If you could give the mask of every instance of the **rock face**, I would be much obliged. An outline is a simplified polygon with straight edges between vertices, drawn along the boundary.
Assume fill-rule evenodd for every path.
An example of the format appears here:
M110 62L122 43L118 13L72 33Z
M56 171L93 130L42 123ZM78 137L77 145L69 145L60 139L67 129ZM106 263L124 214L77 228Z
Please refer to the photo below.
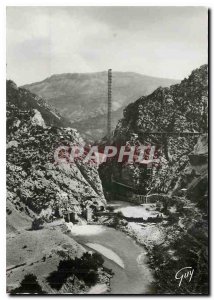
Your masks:
M125 109L123 118L118 124L112 138L112 145L125 145L150 144L159 146L161 162L158 168L153 165L152 174L148 175L145 168L136 163L130 164L118 164L115 160L100 166L100 174L106 189L110 190L106 183L109 176L113 176L115 180L133 187L137 187L142 194L148 194L148 200L152 199L163 219L158 223L148 226L136 224L130 228L126 226L125 230L140 242L146 245L149 253L151 266L154 271L155 281L152 288L154 294L208 294L209 290L208 283L208 181L208 136L207 132L208 100L208 68L205 64L198 69L194 70L189 77L180 83L169 88L159 88L147 97L142 97ZM179 270L188 266L194 270L194 275L191 281L183 280L181 287L175 277ZM185 135L184 132L200 132L200 135ZM150 134L144 132L166 132L166 135ZM171 132L179 133L174 136Z
M30 110L34 109L38 110L41 114L41 115L45 120L46 124L50 126L65 127L71 126L68 120L60 115L60 113L51 105L47 103L44 99L37 95L32 93L27 90L23 88L18 88L15 83L10 80L7 80L7 101L13 104L21 110L25 111L30 109Z
M106 203L96 166L84 164L80 161L69 163L66 159L60 160L56 159L55 151L57 147L72 144L80 144L84 142L75 129L66 126L65 120L41 98L17 86L12 81L7 81L7 293L48 293L52 294L81 293L87 293L91 287L74 273L58 289L51 286L47 280L52 272L56 272L60 262L67 260L74 260L86 255L86 249L69 236L71 223L65 221L72 222L85 223L89 209L93 214L96 209L104 208ZM102 276L109 275L102 267L95 274L100 282L103 282ZM29 282L29 278L34 278L34 285ZM106 279L109 284L111 276Z
M159 88L148 96L139 98L137 101L127 106L127 107L124 111L124 118L119 123L115 132L115 138L125 135L127 139L127 134L131 135L133 133L139 134L139 131L148 132L165 131L169 132L174 131L179 132L192 131L205 132L207 129L207 117L208 113L207 109L208 95L208 65L203 65L198 69L194 70L187 79L182 80L180 84L173 85L168 88Z
M198 69L194 70L189 77L180 83L167 88L159 88L149 95L141 97L135 102L127 106L124 110L124 116L119 122L114 132L112 140L112 144L119 145L124 145L128 143L131 147L138 144L149 145L147 144L155 145L158 149L161 160L161 164L160 168L153 168L153 176L144 176L147 174L145 168L136 164L128 165L124 164L122 165L114 162L108 166L103 166L103 173L101 167L101 175L104 179L106 173L113 174L117 179L122 181L127 184L131 183L141 190L142 193L153 192L167 192L172 191L176 187L181 170L184 170L189 161L189 155L193 150L198 138L198 135L186 135L181 133L190 132L207 133L208 99L208 69L207 65L203 65ZM165 132L165 135L154 134L148 134L151 132Z
M172 293L204 294L208 294L209 290L209 275L208 268L209 264L208 253L208 164L208 139L207 135L202 135L198 140L193 150L189 155L189 160L184 168L179 175L176 187L170 197L159 203L163 207L161 211L165 216L165 220L158 224L158 229L165 237L161 245L154 243L152 248L150 248L151 264L155 271L156 282L154 284L154 289L156 293ZM177 280L171 280L172 274L176 274L181 268L189 265L194 271L194 275L191 281L183 281L180 287Z
M190 161L184 172L185 177L187 184L187 194L188 198L197 203L201 203L203 207L204 206L203 202L207 203L208 191L208 137L209 136L205 135L199 138L192 152L190 153L189 158ZM191 178L189 183L188 180L189 178ZM207 208L206 204L204 208Z
M56 214L68 211L75 214L79 217L85 218L85 209L90 205L97 207L105 207L105 202L102 187L96 166L84 165L81 161L70 163L65 162L58 164L54 158L54 153L58 146L65 145L69 142L75 144L83 142L77 131L70 128L59 127L65 125L64 120L55 110L50 109L44 100L21 88L18 89L13 82L7 81L7 183L8 201L12 202L18 210L24 210L28 215L43 214L48 219Z
M46 98L48 102L56 107L64 117L66 117L73 124L72 127L76 128L83 136L85 138L92 140L99 139L106 135L107 92L107 72L97 72L99 73L77 74L64 74L54 75L40 82L30 84L23 86L27 89L36 94ZM160 86L168 86L179 81L161 78L156 78L135 73L127 72L114 72L113 75L113 115L112 113L113 127L122 116L122 108L142 95L147 95Z

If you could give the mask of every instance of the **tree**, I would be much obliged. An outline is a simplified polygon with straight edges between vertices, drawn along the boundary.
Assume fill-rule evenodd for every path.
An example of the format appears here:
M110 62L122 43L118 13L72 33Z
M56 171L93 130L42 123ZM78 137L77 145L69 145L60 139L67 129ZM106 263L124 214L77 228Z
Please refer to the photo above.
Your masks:
M33 294L43 294L47 293L43 291L37 280L37 277L33 274L26 274L19 287L11 291L11 294L22 294L26 293Z
M75 276L80 280L83 280L86 285L91 286L97 283L99 278L98 273L98 268L103 267L104 260L102 256L98 253L92 253L87 252L82 255L82 257L80 258L71 259L60 261L57 270L50 273L48 277L47 276L47 281L52 288L59 290L61 288L68 278Z

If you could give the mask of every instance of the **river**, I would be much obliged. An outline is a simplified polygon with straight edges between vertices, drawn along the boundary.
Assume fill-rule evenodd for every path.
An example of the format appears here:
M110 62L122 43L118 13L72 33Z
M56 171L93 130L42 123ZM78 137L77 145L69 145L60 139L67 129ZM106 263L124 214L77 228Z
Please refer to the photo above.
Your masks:
M84 225L82 226L75 226L71 232L72 236L76 241L90 249L90 248L99 252L105 257L105 261L104 266L113 270L114 274L111 280L111 290L110 294L149 294L149 286L153 279L152 272L148 264L148 259L146 255L147 251L143 246L137 244L133 239L122 232L106 226L100 225ZM127 208L131 205L134 209L141 206L134 206L127 202L116 201L109 203L116 208L114 209L123 208Z

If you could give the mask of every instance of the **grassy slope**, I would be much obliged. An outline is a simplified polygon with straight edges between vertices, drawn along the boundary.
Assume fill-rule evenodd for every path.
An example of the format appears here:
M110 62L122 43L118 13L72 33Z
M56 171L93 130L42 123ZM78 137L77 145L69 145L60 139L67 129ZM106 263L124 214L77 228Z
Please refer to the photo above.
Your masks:
M9 231L7 235L7 288L8 292L18 286L19 284L26 274L31 273L35 274L38 278L40 284L47 292L54 293L54 292L46 282L45 279L51 272L57 269L57 266L60 260L68 255L71 257L79 257L84 253L84 248L77 243L63 232L62 225L60 226L56 223L46 225L43 229L35 231L30 230L31 224L31 219L15 209L12 204L7 203L7 207L9 207L12 212L7 218L7 227Z

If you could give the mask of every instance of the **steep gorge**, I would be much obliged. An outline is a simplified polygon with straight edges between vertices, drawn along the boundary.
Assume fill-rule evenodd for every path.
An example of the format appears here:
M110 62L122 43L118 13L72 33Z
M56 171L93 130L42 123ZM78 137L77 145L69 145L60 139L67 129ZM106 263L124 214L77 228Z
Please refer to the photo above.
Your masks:
M151 171L148 175L147 164L142 165L136 162L131 163L118 163L116 159L109 160L107 164L100 166L100 175L108 198L120 196L119 191L109 183L109 178L114 177L117 181L129 186L135 187L135 193L147 194L147 201L155 207L159 217L146 222L143 218L126 218L120 215L119 228L124 231L146 247L150 258L150 264L154 272L155 279L152 288L154 294L207 294L209 290L208 281L209 272L208 267L208 146L208 66L204 65L192 72L190 76L180 83L169 88L159 88L149 95L141 98L126 107L123 118L119 122L113 134L111 142L112 145L127 145L128 147L142 145L153 145L157 147L160 160L158 166L154 163ZM189 266L195 271L191 282L183 280L181 287L175 277L179 270ZM130 192L124 191L122 196L123 200L128 201ZM137 198L137 194L133 198Z
M68 141L75 145L83 142L77 131L67 126L63 118L42 99L20 87L19 90L12 81L7 81L7 188L8 192L7 207L7 226L10 249L14 248L14 238L19 248L23 246L23 239L30 250L29 237L36 245L39 237L49 245L50 249L44 249L42 245L40 250L49 264L55 266L60 257L64 256L69 247L72 258L77 255L77 248L82 254L84 250L75 242L68 246L69 242L67 237L57 228L53 227L55 243L51 240L50 228L46 227L41 233L24 231L34 217L43 216L47 222L56 218L67 211L74 213L77 222L85 222L87 208L92 207L99 211L107 205L103 192L102 183L106 193L110 184L110 179L113 175L117 180L136 187L142 194L150 194L151 201L155 203L158 211L163 218L153 226L148 223L149 240L145 235L145 223L138 233L124 221L120 223L122 230L134 237L147 248L150 260L151 267L154 271L155 281L152 287L155 293L165 294L170 293L208 293L208 253L208 210L207 206L208 188L207 158L208 154L207 120L208 100L208 69L206 65L192 72L189 78L183 80L180 84L165 88L159 88L149 95L141 98L129 105L124 111L124 117L118 124L113 134L111 145L117 145L156 144L158 148L161 165L153 166L152 174L147 174L147 168L138 164L117 163L114 159L100 166L99 170L101 181L96 166L86 165L79 161L72 163L57 164L54 160L54 152L59 145L67 145ZM174 278L177 271L183 266L190 265L194 268L195 274L191 285L185 284L180 288ZM27 261L27 268L23 267L24 272L33 268L31 264L43 269L42 257ZM9 282L18 282L17 272L9 271ZM198 132L200 136L194 135L181 135L185 132ZM14 261L17 265L26 260L22 253L19 261ZM152 134L151 132L169 132L166 136ZM49 289L43 279L39 279L44 288ZM159 238L153 231L160 233ZM13 258L12 249L9 256ZM176 131L176 136L170 134ZM48 251L54 257L49 257ZM70 287L66 285L63 290Z
M193 150L199 135L202 134L207 134L208 127L207 115L208 117L208 69L207 65L203 65L198 69L194 70L189 77L185 79L179 84L173 85L168 88L159 88L149 95L141 97L135 102L127 106L123 111L124 116L118 123L113 135L111 142L112 145L126 145L130 146L145 145L151 145L156 146L161 161L159 166L153 168L153 176L146 176L146 166L142 166L138 164L121 164L114 160L105 165L101 166L100 173L105 185L105 179L114 174L115 177L125 183L132 184L145 192L162 192L166 193L173 190L176 186L179 175L185 168L189 161L189 155ZM199 134L188 135L187 132Z

